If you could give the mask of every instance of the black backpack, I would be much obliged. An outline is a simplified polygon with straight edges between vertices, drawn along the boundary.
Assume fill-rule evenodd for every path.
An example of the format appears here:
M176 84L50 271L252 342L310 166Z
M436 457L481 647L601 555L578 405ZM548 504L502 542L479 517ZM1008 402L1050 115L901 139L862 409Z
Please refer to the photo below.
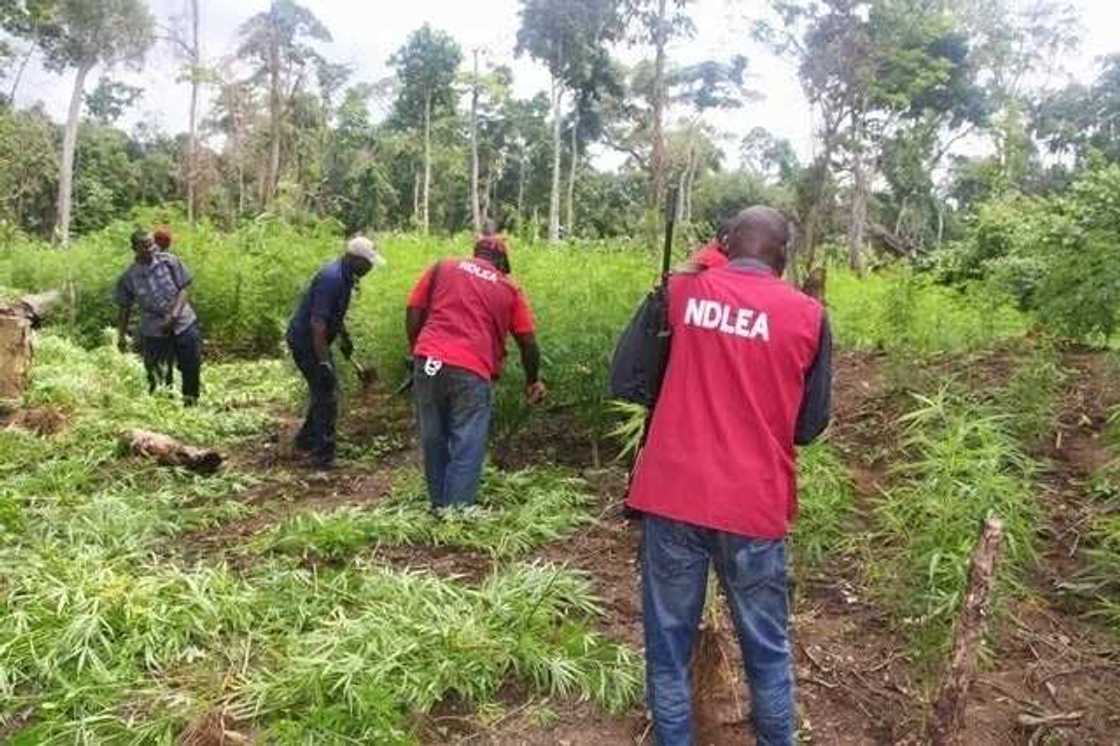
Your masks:
M671 336L668 317L668 293L665 281L649 292L620 336L613 354L610 373L610 393L613 398L643 405L652 410L660 391L668 359Z

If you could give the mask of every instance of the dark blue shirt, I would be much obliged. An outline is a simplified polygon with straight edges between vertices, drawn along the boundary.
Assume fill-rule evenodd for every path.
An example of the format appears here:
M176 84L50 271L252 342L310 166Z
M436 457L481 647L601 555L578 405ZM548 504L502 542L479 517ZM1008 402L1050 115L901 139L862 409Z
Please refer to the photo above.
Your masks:
M295 342L311 343L311 318L321 319L326 325L328 344L332 342L341 330L350 302L356 278L351 270L342 259L338 259L323 266L315 276L301 300L298 308L289 323L287 334L289 339Z

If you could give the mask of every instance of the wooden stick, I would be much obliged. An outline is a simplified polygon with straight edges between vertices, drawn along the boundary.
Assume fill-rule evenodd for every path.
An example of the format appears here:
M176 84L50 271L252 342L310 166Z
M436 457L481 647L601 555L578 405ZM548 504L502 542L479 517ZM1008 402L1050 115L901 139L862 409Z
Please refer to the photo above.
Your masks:
M163 465L181 467L204 474L214 473L220 466L224 458L215 450L200 448L183 444L166 435L149 431L133 430L122 435L122 442L131 454L151 458Z
M934 746L951 746L959 743L968 694L976 673L977 650L985 629L1002 535L1002 523L997 517L990 517L985 523L971 558L967 590L963 600L954 636L951 657L936 699L929 728L929 739Z

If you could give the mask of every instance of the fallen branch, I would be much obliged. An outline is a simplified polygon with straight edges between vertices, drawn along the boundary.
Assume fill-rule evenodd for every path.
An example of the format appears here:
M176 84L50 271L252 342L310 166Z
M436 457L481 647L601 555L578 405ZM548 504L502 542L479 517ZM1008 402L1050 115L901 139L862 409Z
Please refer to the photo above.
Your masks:
M976 673L977 650L985 629L1002 535L1002 523L997 517L990 517L985 523L971 559L967 586L954 636L951 658L934 705L933 715L929 728L929 737L934 746L946 746L959 743L967 698Z
M182 467L203 474L214 473L221 465L223 458L217 451L183 444L166 435L149 431L133 430L122 435L122 442L132 455L150 458L165 466Z
M1061 713L1046 715L1035 715L1027 713L1022 713L1018 716L1017 720L1020 725L1026 728L1071 726L1078 725L1083 718L1083 713L1079 711Z

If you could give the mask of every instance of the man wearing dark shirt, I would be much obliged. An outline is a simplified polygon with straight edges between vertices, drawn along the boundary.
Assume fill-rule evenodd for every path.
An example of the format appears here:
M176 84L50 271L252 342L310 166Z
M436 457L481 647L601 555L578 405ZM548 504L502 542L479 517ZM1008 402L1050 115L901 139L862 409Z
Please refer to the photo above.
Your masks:
M177 256L157 250L150 235L138 230L131 239L135 262L119 277L114 297L121 310L118 325L118 347L123 352L127 350L126 338L132 306L139 306L141 314L140 326L141 350L149 380L149 390L154 391L163 374L160 368L174 358L181 374L184 405L190 406L196 403L200 394L201 343L197 316L187 300L188 288L193 280L191 274Z
M358 281L374 267L385 263L369 239L360 236L350 240L343 256L322 267L311 282L288 326L286 340L296 365L308 383L310 394L307 416L295 440L296 447L311 454L315 465L321 468L331 468L335 457L335 429L337 417L337 379L330 346L338 337L343 354L348 357L353 353L353 344L345 325L345 319L353 290Z
M830 417L831 337L823 306L781 280L789 228L779 212L758 206L739 213L726 235L727 266L672 276L667 293L671 337L669 359L645 445L636 462L627 505L643 514L641 569L649 708L653 713L655 742L668 746L693 743L690 672L696 629L703 608L709 564L713 563L732 610L750 687L754 725L760 746L786 746L794 742L794 705L785 538L796 515L795 446L808 444L824 430Z

